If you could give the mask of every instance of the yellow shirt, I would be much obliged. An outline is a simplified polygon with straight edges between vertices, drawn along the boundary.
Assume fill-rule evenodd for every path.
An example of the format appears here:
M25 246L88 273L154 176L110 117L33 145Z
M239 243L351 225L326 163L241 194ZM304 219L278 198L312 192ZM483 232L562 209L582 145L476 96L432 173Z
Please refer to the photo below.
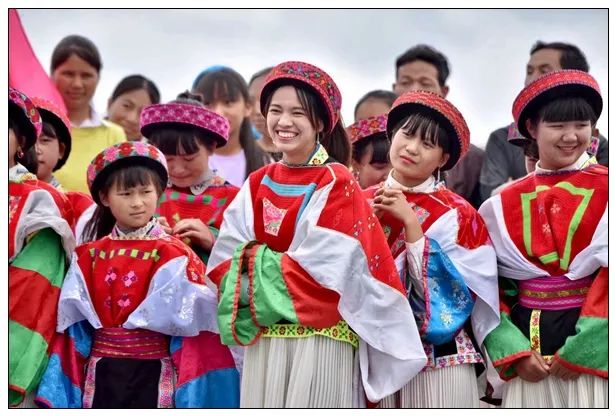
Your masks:
M87 168L96 155L109 146L126 141L125 133L121 127L104 119L101 125L96 127L78 128L73 127L71 131L72 141L72 146L70 155L65 165L59 170L53 174L66 191L78 191L89 194L86 177L87 173Z

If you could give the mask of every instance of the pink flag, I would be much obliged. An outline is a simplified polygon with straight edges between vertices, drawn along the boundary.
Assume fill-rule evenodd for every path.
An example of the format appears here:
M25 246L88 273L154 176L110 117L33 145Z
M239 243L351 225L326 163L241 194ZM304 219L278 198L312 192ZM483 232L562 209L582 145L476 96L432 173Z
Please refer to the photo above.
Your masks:
M60 94L38 60L32 48L21 23L19 16L16 9L9 9L9 86L15 88L29 96L43 98L53 102L62 109L66 113L66 107Z

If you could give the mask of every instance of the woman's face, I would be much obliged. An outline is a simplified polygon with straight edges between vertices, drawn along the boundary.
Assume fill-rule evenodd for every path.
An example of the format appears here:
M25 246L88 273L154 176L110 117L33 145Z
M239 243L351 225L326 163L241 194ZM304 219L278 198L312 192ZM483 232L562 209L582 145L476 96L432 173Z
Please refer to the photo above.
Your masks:
M551 122L541 121L534 127L530 121L527 121L527 128L532 137L536 138L538 147L540 166L545 169L552 170L561 169L574 164L586 150L590 143L592 132L592 127L590 121L581 121Z
M82 109L88 107L94 95L99 79L99 75L95 68L75 54L72 54L69 58L55 69L52 74L52 79L61 95L69 112Z
M305 163L315 147L317 131L312 124L301 104L294 86L284 86L279 88L274 92L267 112L266 121L268 132L274 143L277 149L283 153L283 160L288 163L297 164Z
M141 140L140 125L140 115L143 108L152 104L150 97L145 89L137 89L122 94L112 101L110 98L108 105L108 114L109 120L121 126L125 132L128 140Z

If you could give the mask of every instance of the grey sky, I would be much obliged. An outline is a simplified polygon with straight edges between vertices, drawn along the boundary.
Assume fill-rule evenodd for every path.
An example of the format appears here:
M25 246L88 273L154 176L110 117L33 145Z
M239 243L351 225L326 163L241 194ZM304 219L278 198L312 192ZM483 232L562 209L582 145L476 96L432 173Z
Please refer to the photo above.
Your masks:
M161 91L163 101L171 100L178 93L190 87L195 76L204 68L216 64L231 66L247 78L260 69L287 60L304 60L323 68L334 78L343 95L343 118L347 124L353 123L353 107L363 94L374 89L392 89L395 57L417 43L427 43L442 51L449 58L451 69L449 99L461 110L469 125L473 144L483 147L491 131L511 121L511 104L523 85L526 64L530 48L535 41L564 41L576 44L584 51L590 64L591 74L597 78L605 97L604 112L597 127L607 136L608 10L276 10L20 10L20 16L33 47L44 67L48 69L52 50L60 39L69 34L81 34L96 42L103 59L103 69L94 102L98 111L105 112L107 99L117 82L125 75L141 73L155 81Z

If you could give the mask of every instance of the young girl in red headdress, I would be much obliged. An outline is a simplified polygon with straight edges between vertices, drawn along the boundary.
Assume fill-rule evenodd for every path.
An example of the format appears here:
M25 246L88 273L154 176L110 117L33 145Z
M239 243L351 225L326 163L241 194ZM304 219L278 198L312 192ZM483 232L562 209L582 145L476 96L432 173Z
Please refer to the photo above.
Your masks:
M188 243L201 258L206 263L222 222L224 211L231 202L239 190L209 168L209 160L215 149L226 145L229 135L229 123L225 118L205 108L197 96L184 92L176 100L166 104L158 104L147 107L142 111L141 122L142 134L165 155L169 168L169 181L160 199L157 214L166 231Z
M38 161L36 174L39 180L51 186L63 194L68 200L72 216L68 220L76 235L77 242L81 243L81 235L85 224L91 217L96 207L90 195L75 191L65 192L61 185L53 174L65 164L70 154L72 140L70 126L70 122L64 112L52 102L37 96L31 99L41 115L42 121L42 133L37 141L36 154Z
M241 407L350 407L363 405L363 389L368 400L375 402L397 390L423 367L425 360L415 325L384 236L377 229L377 220L348 169L350 146L339 116L341 101L340 93L330 76L315 66L300 62L285 62L272 69L261 94L261 111L266 118L268 132L284 158L251 174L228 209L208 264L208 276L219 289L218 321L223 342L229 345L246 345L241 394Z
M9 406L34 407L32 391L37 387L48 360L48 349L54 337L59 292L74 245L74 240L68 221L67 202L60 193L42 183L21 164L27 153L32 151L41 130L40 114L28 97L16 90L9 88L9 189L9 244L8 248L9 266L8 278L9 284Z
M386 127L387 115L385 114L360 120L348 127L349 134L352 145L352 168L354 176L362 189L373 186L385 180L391 168L388 155L390 144L386 134Z
M483 204L479 213L484 217L496 251L501 282L501 324L485 338L487 350L501 378L506 381L503 394L503 407L607 407L608 391L608 348L607 290L608 262L608 169L597 164L595 159L586 153L594 127L602 109L602 100L597 82L586 72L566 70L553 72L538 79L521 91L513 105L513 113L519 132L528 140L536 141L539 157L534 172L512 184Z
M216 322L216 297L204 282L205 270L203 262L180 240L165 233L162 227L154 217L158 200L168 180L166 161L162 153L153 146L139 142L125 142L105 149L93 160L87 171L88 188L98 207L92 219L96 240L77 247L62 287L58 309L57 329L60 333L51 349L51 356L37 393L36 403L43 407L80 408L235 407L239 401L239 375L229 349L220 343Z
M384 184L366 189L365 194L370 199L386 235L409 301L412 307L428 361L424 369L398 392L381 401L381 407L479 407L479 395L476 375L485 367L480 348L487 333L498 325L498 293L495 255L484 224L475 209L461 197L447 189L439 179L441 172L452 168L469 148L469 130L461 114L451 103L437 95L426 91L416 91L404 94L397 99L387 117L387 132L392 141L389 155L393 168Z

